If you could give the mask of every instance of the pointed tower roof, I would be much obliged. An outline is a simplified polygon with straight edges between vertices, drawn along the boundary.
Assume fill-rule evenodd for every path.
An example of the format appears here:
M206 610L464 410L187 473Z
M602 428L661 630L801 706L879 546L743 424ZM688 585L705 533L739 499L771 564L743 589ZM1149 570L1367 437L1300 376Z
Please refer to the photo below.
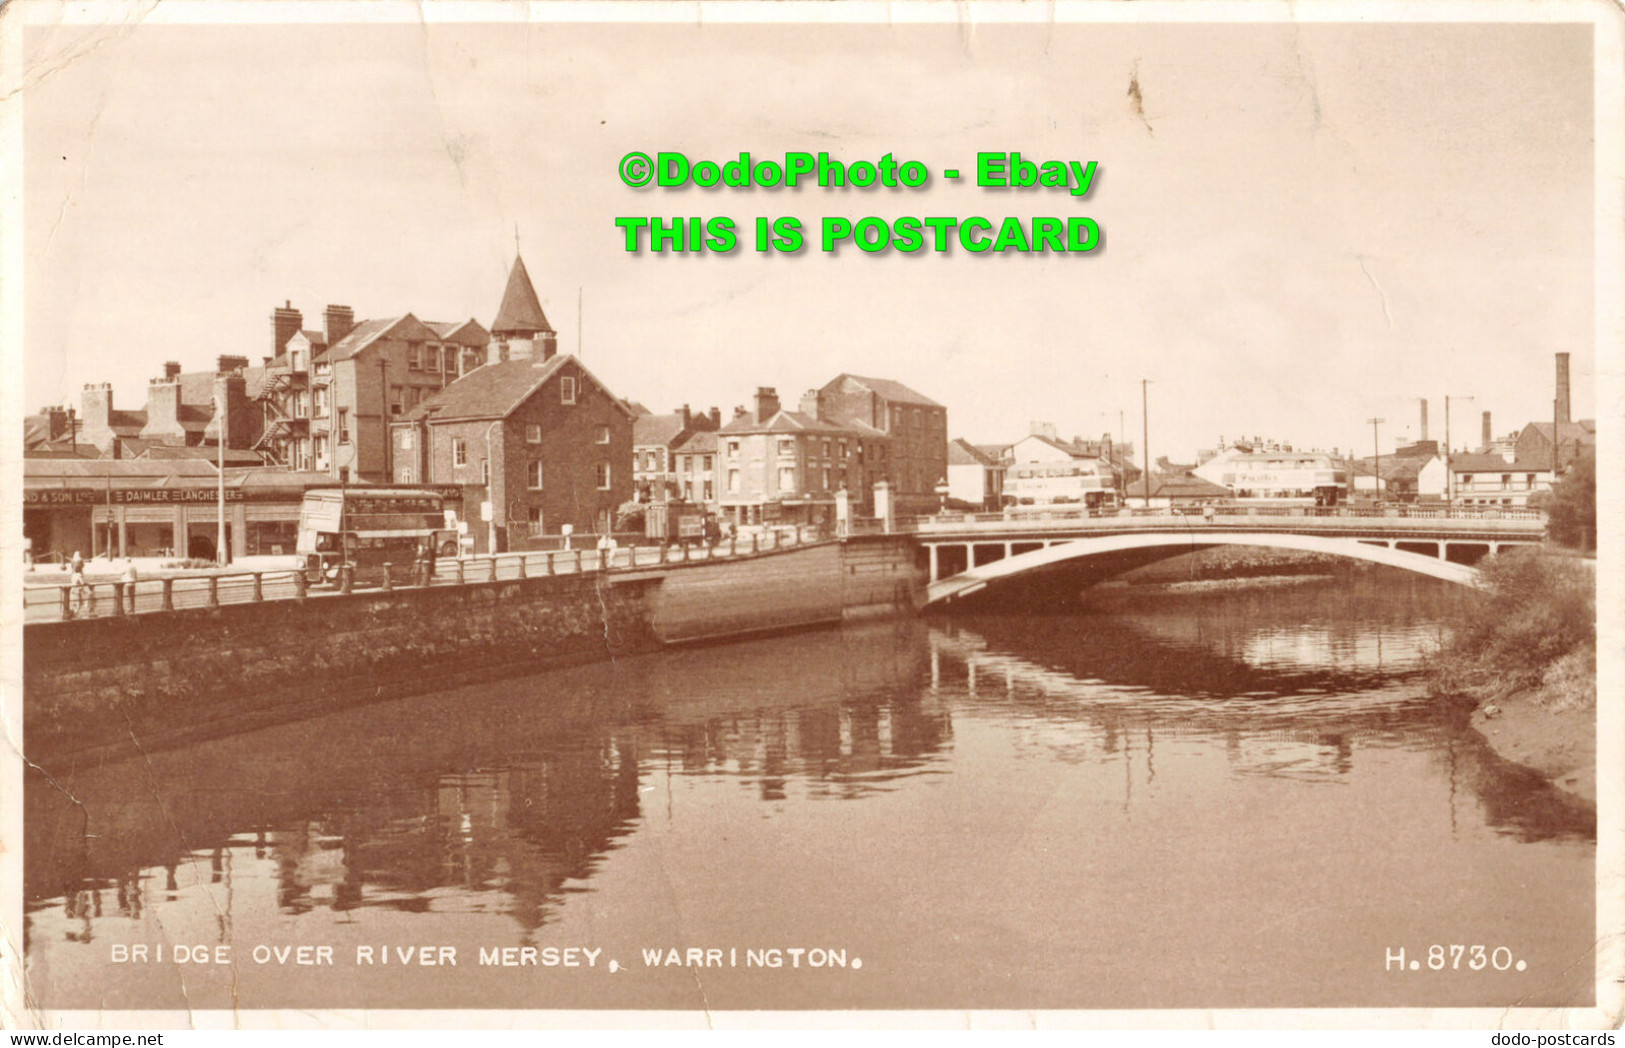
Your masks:
M516 254L499 310L491 327L491 333L499 337L514 335L526 337L539 332L555 333L546 318L521 257Z

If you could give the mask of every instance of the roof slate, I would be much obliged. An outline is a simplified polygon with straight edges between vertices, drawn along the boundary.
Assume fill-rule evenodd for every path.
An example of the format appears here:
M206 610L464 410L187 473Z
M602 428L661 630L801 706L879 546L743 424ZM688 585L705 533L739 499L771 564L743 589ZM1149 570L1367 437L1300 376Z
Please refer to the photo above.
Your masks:
M867 436L879 432L868 426L840 425L822 421L797 411L780 410L764 422L758 422L754 416L749 414L736 418L721 428L720 432L727 434L783 433L788 434L807 432L833 435L837 434Z
M935 407L942 407L939 403L895 380L866 377L843 372L835 381L847 380L875 393L892 403L904 403Z
M956 438L948 447L948 465L973 465L990 466L997 465L1000 460L999 456L990 455L981 448L961 438Z
M571 367L603 392L624 411L626 404L617 398L571 354L559 354L544 362L528 359L513 360L483 365L455 381L402 416L403 420L429 419L436 423L461 419L505 418L533 395L540 386L567 367Z
M644 415L635 417L633 431L633 442L635 446L648 446L653 445L668 446L682 434L684 427L681 415L676 413L661 415Z

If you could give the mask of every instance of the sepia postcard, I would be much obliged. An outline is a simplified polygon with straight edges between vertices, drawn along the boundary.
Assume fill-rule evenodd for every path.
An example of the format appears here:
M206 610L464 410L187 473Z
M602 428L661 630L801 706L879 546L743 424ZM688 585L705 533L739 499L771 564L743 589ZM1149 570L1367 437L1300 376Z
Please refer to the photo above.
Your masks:
M4 1026L49 1029L640 1025L1427 1027L1613 1029L1622 1021L1622 541L1625 20L1604 3L415 3L11 2L0 7L0 213L3 706L0 950Z

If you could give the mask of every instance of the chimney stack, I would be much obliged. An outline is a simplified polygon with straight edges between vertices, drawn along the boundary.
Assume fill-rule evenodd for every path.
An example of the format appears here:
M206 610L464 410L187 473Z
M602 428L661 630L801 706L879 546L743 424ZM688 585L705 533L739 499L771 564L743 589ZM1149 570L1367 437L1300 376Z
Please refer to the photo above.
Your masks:
M1428 401L1424 397L1420 402L1420 427L1419 442L1426 442L1428 439Z
M302 315L300 311L291 307L291 300L287 300L284 307L275 308L272 315L273 339L273 355L280 354L290 339L302 329Z
M110 428L111 416L114 410L114 395L110 383L86 383L83 388L80 411L82 422L82 432L86 441L107 452L116 445L116 439Z
M677 413L680 417L681 425L681 429L685 431L689 429L692 419L691 410L688 404L682 405Z
M187 435L179 420L180 403L180 386L177 379L167 378L155 378L149 382L146 407L147 420L140 432L141 439L162 444L180 446L185 445Z
M756 418L757 423L765 422L780 411L780 403L775 387L759 387L755 396Z
M218 355L217 360L217 374L226 374L247 368L249 362L247 356L233 355ZM179 371L178 366L174 375L169 377L178 377Z
M1487 448L1493 442L1491 416L1491 412L1485 410L1482 414L1482 445Z
M1554 416L1556 423L1563 424L1571 422L1570 380L1569 371L1570 354L1566 352L1556 353L1556 394ZM1554 430L1554 442L1557 436Z
M708 411L708 416L713 430L720 429L721 423L720 407L714 406Z
M1045 437L1051 440L1058 440L1056 424L1052 422L1040 421L1029 421L1030 434Z
M799 408L801 413L815 419L819 418L818 389L809 389L801 396Z
M173 380L179 377L182 369L180 363L175 361L169 361L164 364L164 375L167 380Z
M353 310L348 306L329 304L324 311L324 328L327 345L332 346L346 336L355 326Z

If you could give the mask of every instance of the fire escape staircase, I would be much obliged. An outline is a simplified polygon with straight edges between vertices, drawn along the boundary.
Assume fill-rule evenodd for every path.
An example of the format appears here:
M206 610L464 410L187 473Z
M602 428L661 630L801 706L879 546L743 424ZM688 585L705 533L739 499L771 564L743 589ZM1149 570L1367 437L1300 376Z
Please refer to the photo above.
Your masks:
M261 436L253 447L254 451L264 453L272 465L287 465L287 444L293 433L293 419L285 409L288 392L293 383L293 376L288 369L279 369L268 376L267 380L256 395L265 412L265 423Z

